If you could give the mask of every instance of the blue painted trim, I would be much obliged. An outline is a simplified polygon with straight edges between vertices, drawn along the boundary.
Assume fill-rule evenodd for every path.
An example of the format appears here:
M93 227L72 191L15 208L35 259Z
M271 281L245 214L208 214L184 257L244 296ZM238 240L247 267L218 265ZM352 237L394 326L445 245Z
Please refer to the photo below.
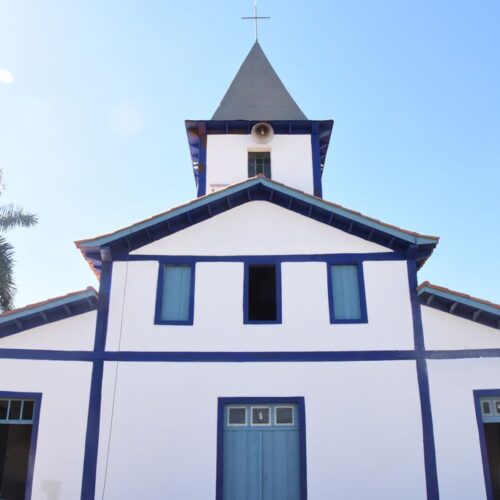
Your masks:
M441 360L485 358L500 358L500 349L486 349L427 351L421 353L411 350L342 351L283 351L265 352L257 351L253 352L215 351L121 351L108 351L101 353L95 353L91 351L65 351L22 349L0 349L0 359L42 360L53 361L80 361L93 362L97 361L144 362L325 362L348 361L369 361L414 360L418 358Z
M326 270L327 268L328 294L329 310L330 324L353 324L368 323L367 305L364 275L362 261L354 258L350 260L347 259L341 262L334 258L327 261ZM358 319L336 319L335 316L333 296L333 287L331 271L331 266L337 264L356 265L358 269L358 283L360 298L361 317Z
M311 141L312 157L313 188L314 195L322 198L322 183L321 178L322 174L321 165L320 140L319 135L319 123L315 122L312 127Z
M19 399L26 399L35 400L34 408L30 446L26 479L25 496L25 500L30 500L32 495L34 466L36 454L37 441L39 425L42 397L42 393L20 392L0 391L0 398Z
M367 261L397 261L406 260L406 254L399 252L380 252L378 253L330 254L309 254L271 255L262 256L257 255L220 256L190 255L183 256L147 255L125 255L114 260L119 261L158 261L161 263L184 264L182 263L193 264L200 262L245 262L251 264L279 263L288 262L328 262L338 264L356 263Z
M307 464L306 441L306 427L305 404L304 397L262 397L219 397L217 408L217 449L216 472L216 500L223 500L223 447L224 425L224 406L234 404L283 404L288 403L297 405L299 423L299 444L300 466L300 500L307 500Z
M427 362L425 358L425 347L423 327L420 306L417 293L417 266L416 261L412 258L412 254L415 254L416 248L409 252L409 258L407 262L409 289L413 324L415 351L417 355L416 365L421 411L425 468L427 496L427 500L439 500L439 490L432 413L428 373L427 368Z
M102 267L99 291L99 303L97 312L95 337L94 344L94 351L101 352L105 350L106 342L108 319L110 294L111 290L112 272L112 262L105 262Z
M415 349L420 353L425 351L425 347L423 327L420 305L417 293L418 284L417 275L417 267L414 259L407 259L407 267L409 286L410 303L411 305L414 340Z
M81 500L94 500L95 494L98 452L100 429L100 425L104 363L101 359L93 361L89 398L89 404L86 434L81 493ZM105 352L109 311L109 303L112 279L112 262L104 262L101 274L99 293L99 304L97 313L94 350L93 355L101 355Z
M264 257L264 260L257 262L245 262L244 271L243 309L243 323L251 325L266 324L282 324L282 288L281 267L281 263ZM255 263L261 265L274 265L276 270L275 272L276 282L276 320L263 320L253 321L249 319L249 266Z
M434 435L429 383L427 368L427 363L425 359L417 359L416 363L418 384L419 388L421 411L423 434L423 439L427 496L428 500L439 500L439 490L436 459Z
M261 352L147 352L135 352L131 351L123 352L106 353L107 360L130 362L138 362L142 361L157 362L243 362L332 362L410 360L416 359L415 351L329 351L321 352L317 351Z
M94 361L92 372L90 390L89 405L85 443L85 449L82 479L81 500L94 500L95 496L96 477L100 427L101 404L102 400L103 361Z
M0 359L16 359L31 360L80 361L87 361L91 362L96 360L98 355L97 355L92 351L66 351L27 349L20 349L0 348Z
M207 160L207 132L205 123L200 123L198 130L199 130L199 140L198 163L197 190L198 197L206 195L206 189L207 167L208 169Z
M155 307L154 324L159 325L193 325L194 319L194 307L195 285L195 274L196 262L185 259L173 260L167 257L162 257L159 267L157 283ZM164 274L165 266L170 264L177 265L185 265L191 267L190 288L189 304L188 319L185 321L181 321L163 320L161 317L161 312L164 281Z
M480 402L480 397L495 396L500 396L500 389L490 389L486 390L473 390L473 396L478 428L478 433L481 453L487 500L494 500L491 479L491 475L484 431L484 424L482 418L482 414Z
M489 358L500 357L500 348L493 348L491 349L481 349L459 350L426 350L422 355L427 359L460 359L483 358Z

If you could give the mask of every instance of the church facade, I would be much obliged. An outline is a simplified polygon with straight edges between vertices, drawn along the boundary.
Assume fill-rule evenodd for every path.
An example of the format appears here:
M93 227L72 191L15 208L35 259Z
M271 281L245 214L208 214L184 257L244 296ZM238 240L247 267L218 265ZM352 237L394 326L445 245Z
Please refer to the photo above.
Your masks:
M321 180L334 121L309 120L293 100L256 41L211 120L185 121L198 195L193 201L109 234L75 243L99 279L99 291L90 288L0 315L0 499L73 500L140 498L179 500L324 500L328 499L489 500L500 499L500 306L425 282L419 286L417 273L435 249L439 238L402 229L325 200Z

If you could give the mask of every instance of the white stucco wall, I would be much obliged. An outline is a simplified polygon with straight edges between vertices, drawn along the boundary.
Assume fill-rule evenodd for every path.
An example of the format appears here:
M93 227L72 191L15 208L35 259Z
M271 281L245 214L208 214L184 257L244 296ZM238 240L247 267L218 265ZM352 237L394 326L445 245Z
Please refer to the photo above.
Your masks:
M262 145L255 142L250 135L207 135L207 194L227 185L240 182L248 178L248 151L271 151L271 175L272 179L308 193L313 194L313 177L311 135L288 135L276 134L268 144Z
M327 265L323 262L286 262L282 264L282 324L260 325L243 324L243 284L244 264L240 262L208 262L195 264L195 281L194 324L190 326L154 325L154 316L159 265L157 261L114 262L113 269L111 300L108 327L107 350L222 351L267 351L364 350L404 350L413 348L413 332L406 263L402 261L376 261L363 263L368 314L368 324L329 324Z
M260 201L249 202L133 251L131 255L268 255L359 253L392 252L389 248L368 241L268 202Z
M63 500L80 498L88 408L92 364L88 362L71 362L16 360L0 359L0 391L25 392L42 392L42 399L33 480L32 500Z
M163 498L198 500L215 498L217 420L217 398L233 396L304 396L305 402L307 442L308 499L325 500L335 494L335 498L346 499L382 498L386 500L421 500L426 499L421 424L415 363L408 361L395 362L304 363L121 363L118 370L113 427L107 456L111 393L116 363L107 363L105 371L105 408L102 414L99 464L96 497L111 500L126 498L158 498L158 491ZM104 466L107 460L106 490L103 498Z
M496 329L444 312L425 306L421 306L426 348L431 350L454 349L477 349L500 348L500 331Z
M493 389L500 389L500 359L489 358L456 360L434 360L428 361L431 401L433 415L440 497L443 500L486 500L485 486L477 423L472 390Z
M406 262L400 261L376 261L363 263L368 313L368 324L330 324L326 262L283 262L282 267L282 324L264 325L243 325L243 286L244 264L240 262L197 262L195 270L194 326L153 325L159 267L158 261L114 262L107 346L109 350L200 350L204 351L357 350L412 349L413 334ZM389 252L386 248L267 202L255 201L243 205L134 251L136 255L236 256L241 255L302 255Z
M0 338L0 348L19 349L73 350L80 350L85 351L92 350L94 346L96 311L81 314L56 321L14 334L6 337Z

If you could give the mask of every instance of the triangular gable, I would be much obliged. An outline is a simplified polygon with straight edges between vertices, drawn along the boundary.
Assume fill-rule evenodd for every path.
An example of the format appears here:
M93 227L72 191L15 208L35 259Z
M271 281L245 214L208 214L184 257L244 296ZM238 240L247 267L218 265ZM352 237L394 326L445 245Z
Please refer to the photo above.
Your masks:
M77 241L76 244L97 274L99 274L102 261L101 252L105 251L111 259L121 257L136 249L245 203L254 200L266 201L295 212L395 251L405 252L412 248L412 255L421 266L430 255L438 242L438 237L422 235L393 226L330 202L294 189L266 178L259 176L225 188L123 229L95 238Z
M205 256L282 255L344 254L392 253L391 249L360 238L341 230L266 201L251 201L191 226L132 251L132 255L199 255L201 251Z

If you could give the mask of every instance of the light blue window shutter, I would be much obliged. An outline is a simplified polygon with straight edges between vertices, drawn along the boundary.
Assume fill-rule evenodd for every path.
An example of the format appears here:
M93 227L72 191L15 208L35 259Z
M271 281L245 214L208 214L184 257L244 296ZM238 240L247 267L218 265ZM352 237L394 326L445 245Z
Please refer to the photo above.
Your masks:
M191 288L191 274L192 270L191 266L175 265L165 265L164 272L164 276L161 313L161 319L167 321L189 321L189 311Z
M357 265L331 265L331 271L334 317L335 320L356 320L361 319L361 311L360 294L358 276L358 269Z

